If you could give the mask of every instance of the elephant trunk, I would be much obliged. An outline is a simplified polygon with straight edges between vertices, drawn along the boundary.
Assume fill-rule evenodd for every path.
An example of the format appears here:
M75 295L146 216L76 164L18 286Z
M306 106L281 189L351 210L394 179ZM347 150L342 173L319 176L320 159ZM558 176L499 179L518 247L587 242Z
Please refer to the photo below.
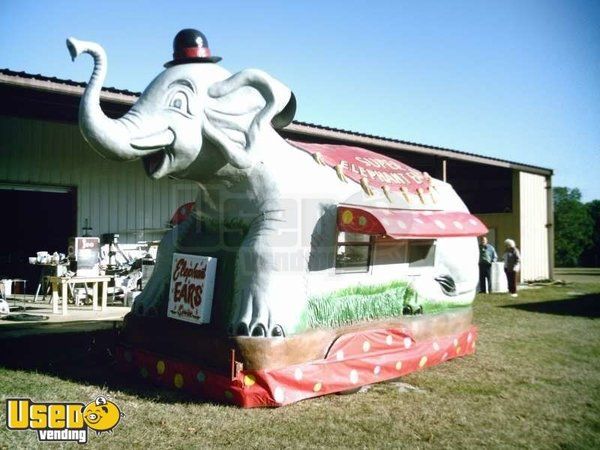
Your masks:
M126 117L116 120L107 117L102 110L100 104L100 95L107 69L107 60L105 50L99 45L92 42L78 40L72 37L67 39L67 46L73 61L82 53L89 53L94 60L94 69L80 102L79 117L79 125L84 138L100 155L106 158L116 160L133 160L140 156L130 145L130 132L126 124L133 122Z

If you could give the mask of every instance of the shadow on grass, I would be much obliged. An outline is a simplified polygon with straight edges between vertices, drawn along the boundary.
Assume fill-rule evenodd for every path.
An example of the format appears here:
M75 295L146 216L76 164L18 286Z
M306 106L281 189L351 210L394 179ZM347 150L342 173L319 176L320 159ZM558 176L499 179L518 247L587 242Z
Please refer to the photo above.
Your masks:
M600 318L600 294L587 294L567 299L510 305L503 305L502 308L512 308L526 311L565 316L569 316L593 318Z
M110 391L119 391L139 397L165 403L187 403L194 401L210 403L200 398L193 398L181 392L167 390L153 385L149 382L143 382L140 378L118 372L113 356L118 339L119 329L116 322L104 329L92 331L80 331L81 326L55 330L51 333L36 333L14 336L4 336L0 331L0 367L48 375L86 385L98 385Z

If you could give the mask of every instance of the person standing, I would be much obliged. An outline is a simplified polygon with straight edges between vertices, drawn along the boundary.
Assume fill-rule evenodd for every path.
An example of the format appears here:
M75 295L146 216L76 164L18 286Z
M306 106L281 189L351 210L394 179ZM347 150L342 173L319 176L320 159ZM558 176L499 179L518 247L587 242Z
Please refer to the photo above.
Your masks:
M520 253L516 246L515 241L511 239L505 239L505 251L503 258L505 267L504 268L507 278L509 291L512 297L516 297L518 296L516 288L516 275L520 270L520 264L521 260Z
M487 237L483 236L480 241L479 251L480 249L479 260L479 293L487 293L491 292L491 264L497 260L497 254L495 249L492 245L488 243Z

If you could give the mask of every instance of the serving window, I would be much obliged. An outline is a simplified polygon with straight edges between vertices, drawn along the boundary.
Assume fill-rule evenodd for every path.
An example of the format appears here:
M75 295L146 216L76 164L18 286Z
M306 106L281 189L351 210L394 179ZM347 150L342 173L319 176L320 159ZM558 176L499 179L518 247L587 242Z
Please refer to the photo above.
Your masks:
M408 259L409 267L430 267L434 265L435 257L435 240L410 240L408 247Z
M428 267L433 267L435 260L435 240L397 239L384 238L376 240L375 245L373 261L373 265L381 266L399 264L407 264L409 268Z
M370 235L348 232L339 232L338 237L336 250L335 269L336 273L363 273L368 272L370 267L373 248L373 240Z
M431 239L389 239L381 240L369 235L342 231L338 233L335 265L336 273L367 273L371 265L408 264L409 268L433 267L435 260L435 240Z

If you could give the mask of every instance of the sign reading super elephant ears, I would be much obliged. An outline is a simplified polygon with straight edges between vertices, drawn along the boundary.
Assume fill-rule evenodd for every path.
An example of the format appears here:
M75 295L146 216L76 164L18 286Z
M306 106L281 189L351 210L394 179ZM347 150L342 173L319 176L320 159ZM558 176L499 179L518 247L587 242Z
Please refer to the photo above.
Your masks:
M414 194L430 192L431 184L429 175L392 158L355 146L332 144L318 144L287 140L291 145L312 155L315 160L321 164L334 168L341 179L350 179L358 183L365 183L370 186L379 189L384 188L392 190L403 190L408 193Z

